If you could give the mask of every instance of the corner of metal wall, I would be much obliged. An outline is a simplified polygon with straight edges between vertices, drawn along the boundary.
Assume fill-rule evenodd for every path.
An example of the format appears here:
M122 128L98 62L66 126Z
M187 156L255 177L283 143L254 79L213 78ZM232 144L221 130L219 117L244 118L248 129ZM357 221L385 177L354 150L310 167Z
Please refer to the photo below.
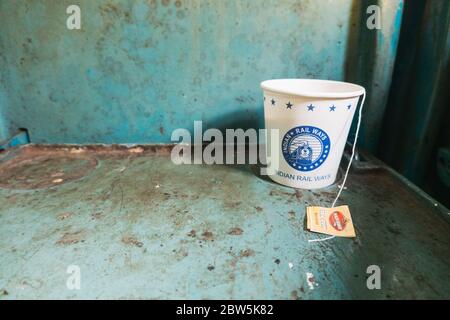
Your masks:
M362 122L360 137L361 146L371 152L376 152L377 148L387 100L390 89L392 75L396 58L404 5L404 0L363 0L353 2L351 17L352 28L349 33L346 61L345 77L347 81L359 84L366 88L367 95L365 104L363 117L371 120ZM372 4L380 7L381 29L368 29L367 20L370 15L367 10ZM355 125L353 124L351 132L355 133Z
M422 185L426 180L431 167L435 165L434 160L437 150L436 142L447 110L449 94L447 89L450 79L448 75L450 48L449 44L450 6L447 1L411 1L406 3L404 20L398 53L402 58L396 62L391 90L387 106L387 112L382 130L383 134L377 155L383 160L417 184ZM396 138L391 139L394 131Z

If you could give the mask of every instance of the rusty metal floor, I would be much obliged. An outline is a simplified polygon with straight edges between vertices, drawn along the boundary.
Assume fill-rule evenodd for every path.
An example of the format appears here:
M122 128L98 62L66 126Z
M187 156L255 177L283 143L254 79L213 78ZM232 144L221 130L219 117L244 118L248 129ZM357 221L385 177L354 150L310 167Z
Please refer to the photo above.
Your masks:
M309 204L329 205L338 190L336 185L320 191L298 191L272 183L255 175L249 166L175 166L170 160L170 149L166 147L132 148L94 147L90 148L28 146L0 153L0 299L28 298L73 299L107 298L186 299L323 299L450 298L450 228L447 209L436 203L382 164L371 158L354 166L340 202L349 204L357 232L357 239L337 238L323 242L309 243L308 239L320 237L305 230L305 206ZM382 289L369 291L366 286L366 270L369 265L378 265L381 269ZM69 290L66 285L68 277L67 268L72 265L80 266L81 290Z

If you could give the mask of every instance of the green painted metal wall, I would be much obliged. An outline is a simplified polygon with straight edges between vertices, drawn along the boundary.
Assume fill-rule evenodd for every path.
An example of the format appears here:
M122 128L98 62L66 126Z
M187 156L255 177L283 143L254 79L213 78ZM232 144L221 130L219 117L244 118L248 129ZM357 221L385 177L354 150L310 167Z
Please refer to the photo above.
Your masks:
M297 77L349 80L367 85L369 92L366 111L369 116L364 129L364 143L372 149L376 143L395 56L403 2L399 0L372 1L346 0L232 0L224 1L202 0L116 0L76 1L82 12L82 29L71 31L66 28L66 8L75 1L22 1L0 0L1 107L4 120L3 136L20 127L28 129L33 143L142 143L169 142L172 130L179 127L192 128L194 120L203 120L206 127L256 127L262 124L262 105L259 81L270 78ZM373 2L381 6L382 30L367 30L365 8Z

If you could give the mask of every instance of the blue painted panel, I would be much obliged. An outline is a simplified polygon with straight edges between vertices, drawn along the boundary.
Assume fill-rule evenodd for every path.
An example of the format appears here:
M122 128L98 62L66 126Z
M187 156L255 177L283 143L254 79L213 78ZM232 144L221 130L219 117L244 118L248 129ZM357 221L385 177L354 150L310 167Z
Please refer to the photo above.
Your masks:
M152 1L79 1L82 13L82 30L68 31L65 25L67 15L65 11L71 1L49 1L0 1L2 77L9 101L6 111L12 128L23 127L29 129L32 141L51 143L124 143L169 142L172 129L180 127L192 128L193 120L204 120L207 126L259 126L262 122L262 108L259 84L262 79L285 77L300 77L334 79L341 80L345 78L345 62L349 48L348 39L353 16L360 14L351 0L325 1L292 0L226 1L174 0ZM384 55L392 60L395 52L387 51Z

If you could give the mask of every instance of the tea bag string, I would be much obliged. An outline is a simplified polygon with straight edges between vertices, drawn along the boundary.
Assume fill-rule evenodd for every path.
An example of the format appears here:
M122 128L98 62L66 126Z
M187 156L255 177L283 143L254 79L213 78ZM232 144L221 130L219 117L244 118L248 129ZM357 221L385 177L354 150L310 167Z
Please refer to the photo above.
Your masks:
M356 126L355 138L352 146L352 150L348 165L347 166L344 177L343 181L340 187L337 195L333 202L331 208L335 207L335 205L340 196L345 185L354 156L356 152L356 146L360 129L361 126L362 112L366 96L365 90L362 96L362 100L358 115L357 128ZM316 239L312 239L308 240L309 243L314 242L319 242L329 240L335 238L335 236L330 236L328 237Z

